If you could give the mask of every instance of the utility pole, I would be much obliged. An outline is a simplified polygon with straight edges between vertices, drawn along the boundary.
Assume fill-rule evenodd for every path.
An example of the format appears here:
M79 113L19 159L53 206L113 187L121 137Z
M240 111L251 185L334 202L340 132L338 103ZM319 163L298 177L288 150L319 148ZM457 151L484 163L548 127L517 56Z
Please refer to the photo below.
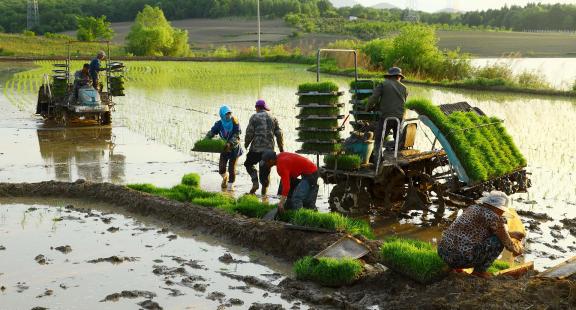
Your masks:
M405 21L412 22L419 22L419 15L417 9L417 0L407 0L407 12L404 18Z
M39 25L38 1L39 0L27 0L27 30L30 30Z
M258 27L257 25L258 31L258 57L260 60L261 56L261 26L260 7L260 0L257 0L257 19Z

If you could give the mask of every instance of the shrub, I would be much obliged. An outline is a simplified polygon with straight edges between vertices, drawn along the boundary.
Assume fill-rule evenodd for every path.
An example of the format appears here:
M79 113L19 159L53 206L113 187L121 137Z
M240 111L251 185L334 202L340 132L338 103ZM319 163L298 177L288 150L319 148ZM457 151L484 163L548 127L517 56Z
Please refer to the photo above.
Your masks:
M449 268L438 254L436 248L429 243L415 240L397 238L393 238L386 241L382 246L380 250L381 258L383 264L393 270L421 283L428 283L439 280L448 273Z
M315 143L310 143L306 142L302 144L302 149L308 151L316 152L321 153L332 153L339 152L342 148L341 144Z
M325 81L327 82L320 82L308 83L300 84L298 87L298 92L300 93L313 92L326 93L335 92L339 89L337 84L333 82L329 81Z
M551 85L542 76L535 73L526 71L521 73L517 77L517 82L519 86L523 88L534 89L550 89Z
M318 259L308 256L299 260L294 263L293 270L298 280L308 280L316 282L322 285L333 287L337 287L351 284L359 278L363 270L363 266L359 260L347 258L340 259L330 258L320 258Z
M226 142L225 140L218 138L214 139L210 139L207 138L200 140L195 143L193 149L193 151L203 152L216 153L220 153L225 150L224 149Z
M341 133L336 131L330 132L308 131L300 131L298 134L299 138L303 140L318 140L322 141L331 140L339 140L341 139L340 134Z
M199 187L200 183L200 177L198 174L194 173L189 173L191 174L187 174L182 177L181 184L190 186L195 187Z
M513 81L513 74L512 70L509 65L503 64L493 64L491 65L485 66L477 69L474 75L475 77L489 79L501 79L507 81Z
M261 218L277 206L260 202L260 201L256 196L250 195L246 195L239 198L235 205L233 206L233 210L236 212L252 218Z
M356 170L360 168L362 161L361 156L353 154L355 155L328 155L324 157L324 163L328 169L334 169L337 167L341 170Z
M369 224L364 221L360 220L351 219L338 213L321 213L313 210L305 209L300 209L289 215L289 222L295 225L325 229L337 231L344 231L354 235L359 234L371 239L374 238L374 234Z

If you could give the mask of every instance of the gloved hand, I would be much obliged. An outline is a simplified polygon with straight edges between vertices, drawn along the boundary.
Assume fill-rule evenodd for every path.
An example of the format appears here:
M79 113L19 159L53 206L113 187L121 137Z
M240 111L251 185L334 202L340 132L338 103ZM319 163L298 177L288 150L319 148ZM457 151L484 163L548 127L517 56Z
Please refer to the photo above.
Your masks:
M278 213L283 213L284 211L284 206L286 202L287 198L288 197L283 196L280 198L280 202L278 204Z

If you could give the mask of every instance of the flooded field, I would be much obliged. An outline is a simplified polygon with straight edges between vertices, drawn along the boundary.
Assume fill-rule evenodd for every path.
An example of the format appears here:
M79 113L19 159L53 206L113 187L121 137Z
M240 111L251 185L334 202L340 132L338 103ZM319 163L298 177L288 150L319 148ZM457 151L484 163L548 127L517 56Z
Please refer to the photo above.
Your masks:
M117 208L106 205L68 199L64 200L44 199L40 201L29 199L0 199L0 258L2 265L0 272L0 297L2 309L29 309L36 307L55 309L179 309L208 309L233 308L246 309L255 303L280 305L285 308L304 309L309 308L297 300L288 301L281 298L279 293L249 285L235 276L253 276L265 283L278 284L290 270L287 265L233 246L224 247L211 238L188 231L166 226L149 218L119 213Z
M80 177L97 181L103 180L119 183L147 182L162 185L175 185L184 173L194 171L202 175L204 187L211 190L219 190L215 155L197 154L188 152L195 141L204 135L216 119L217 108L223 103L230 105L245 129L256 99L263 98L270 104L284 131L288 151L296 151L300 145L296 141L297 114L295 93L298 83L315 80L315 75L306 71L306 66L280 64L228 63L129 62L126 97L120 98L111 129L85 128L61 129L47 127L32 115L35 109L36 89L40 85L41 75L51 69L49 63L39 63L40 67L13 75L3 83L3 108L12 111L0 117L1 131L0 180L12 182L34 181L51 179L72 180ZM506 127L527 159L533 185L528 194L515 195L513 207L521 210L529 231L527 260L535 260L538 270L558 263L576 250L576 238L574 230L559 220L576 218L575 158L576 148L576 134L570 125L576 122L576 101L564 98L544 97L409 86L410 97L426 97L439 104L466 101L479 107L487 113L504 119ZM434 241L439 238L442 227L430 227L427 216L418 211L405 220L373 218L379 237L397 233ZM251 184L240 161L236 195L247 192ZM321 210L326 211L329 188L323 187L319 203ZM424 149L431 144L423 134L418 136L417 146ZM329 76L345 90L350 79ZM92 142L84 146L85 138L81 131L86 131ZM114 144L112 152L107 136ZM348 102L348 94L341 101ZM273 185L279 181L274 177Z

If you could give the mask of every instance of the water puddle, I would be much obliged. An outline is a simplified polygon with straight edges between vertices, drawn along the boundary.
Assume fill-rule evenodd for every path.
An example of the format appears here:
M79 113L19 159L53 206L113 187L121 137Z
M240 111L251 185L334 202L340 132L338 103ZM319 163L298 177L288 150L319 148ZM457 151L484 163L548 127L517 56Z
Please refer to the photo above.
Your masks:
M304 309L309 308L296 300L288 301L281 298L279 293L247 284L237 276L253 276L264 283L277 284L289 273L289 266L264 256L249 252L241 248L220 246L212 238L175 228L163 226L152 219L111 212L117 210L107 205L67 199L45 199L41 201L30 199L0 199L0 295L3 309L29 309L33 307L43 307L53 309L140 309L154 309L155 303L166 309L218 309L225 307L247 308L254 303L268 303L281 305L285 308Z

